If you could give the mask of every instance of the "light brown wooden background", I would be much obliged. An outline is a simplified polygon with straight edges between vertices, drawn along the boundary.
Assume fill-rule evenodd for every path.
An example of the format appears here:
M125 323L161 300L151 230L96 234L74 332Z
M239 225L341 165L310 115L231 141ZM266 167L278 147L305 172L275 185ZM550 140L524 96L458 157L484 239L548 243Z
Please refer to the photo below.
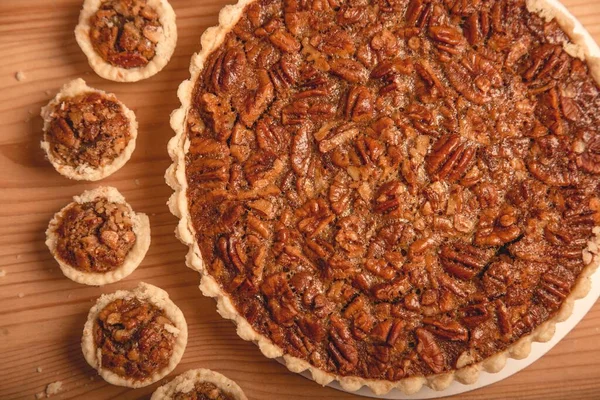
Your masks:
M227 0L171 0L178 17L179 43L173 58L165 70L149 80L132 84L118 84L101 79L93 73L74 39L73 30L77 21L81 0L0 0L0 269L6 271L6 277L0 277L0 399L32 399L51 382L62 380L64 390L54 398L121 399L147 398L158 385L136 390L107 385L84 360L80 348L81 331L89 308L101 293L134 286L140 280L165 288L185 314L189 325L190 340L182 362L170 377L191 368L203 367L214 369L237 381L251 399L349 399L353 396L319 386L289 371L275 361L264 358L255 346L238 338L233 325L216 314L214 300L203 298L197 287L199 276L184 266L185 247L176 240L173 233L176 223L165 204L171 192L162 177L169 163L165 145L173 133L168 124L170 112L178 106L176 91L178 84L187 77L190 55L199 49L199 38L204 29L216 24L218 12ZM134 208L151 216L152 245L141 267L124 281L101 288L89 287L72 282L63 276L44 244L44 231L53 213L69 202L72 196L97 185L72 182L58 175L44 158L39 146L42 123L38 113L63 83L81 76L91 85L117 94L121 100L136 112L140 126L137 148L130 162L120 171L101 183L113 185L123 192ZM600 305L596 305L576 329L542 359L518 374L498 384L461 396L465 399L565 399L600 399ZM600 36L600 0L564 0L567 6L598 40ZM14 78L17 71L22 71L26 79L20 82Z

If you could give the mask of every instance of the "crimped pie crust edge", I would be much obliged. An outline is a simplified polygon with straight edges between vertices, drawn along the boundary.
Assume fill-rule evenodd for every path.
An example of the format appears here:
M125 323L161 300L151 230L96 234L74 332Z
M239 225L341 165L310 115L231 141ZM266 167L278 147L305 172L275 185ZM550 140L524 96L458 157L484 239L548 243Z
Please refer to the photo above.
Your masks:
M73 201L56 213L50 222L46 232L46 244L55 259L59 265L64 275L75 282L95 286L101 286L107 284L116 282L128 276L137 268L144 258L149 248L151 240L151 233L148 215L141 213L136 213L117 189L112 187L97 187L99 188L83 192L81 195L73 197ZM133 224L133 231L136 236L136 242L127 255L123 264L114 270L104 273L84 272L73 267L61 260L56 253L57 236L55 231L60 221L60 218L65 211L73 202L81 204L91 201L99 197L105 198L110 202L121 204L126 206L131 216Z
M114 385L135 388L145 387L158 381L173 371L180 361L186 348L188 333L186 320L180 309L174 304L165 290L147 283L141 282L132 291L120 290L110 294L103 294L97 300L94 306L90 309L87 320L84 326L81 345L83 354L88 364L98 371L99 375L107 382ZM176 337L172 355L168 365L164 368L143 380L126 379L112 372L102 368L100 350L96 348L94 341L93 326L97 316L108 304L117 299L130 299L134 297L146 301L163 310L168 318L174 323L177 332L173 331ZM174 328L170 326L169 330Z
M220 389L233 395L236 400L247 400L246 396L238 384L220 373L207 369L200 369L189 370L179 375L171 381L157 389L152 395L151 400L171 400L174 394L180 391L188 392L193 389L194 385L199 382L208 382L213 384Z
M114 173L124 166L130 158L135 149L138 130L138 124L134 112L124 105L114 94L105 92L88 86L83 79L78 78L65 84L53 99L46 106L41 109L41 116L44 122L43 131L45 132L49 129L52 118L52 111L64 100L85 93L97 93L108 99L117 103L121 106L122 111L129 121L129 125L130 139L122 153L110 163L104 166L98 167L93 167L87 164L82 164L75 167L63 164L61 160L54 156L50 150L50 144L42 138L41 146L54 168L62 175L70 179L76 180L95 181L100 180Z
M192 95L195 84L209 55L217 48L239 20L246 6L256 0L239 0L237 4L225 6L219 14L219 25L206 29L201 38L201 50L192 56L190 67L191 78L181 83L178 89L178 96L182 106L171 114L171 126L176 135L168 143L168 150L173 162L166 172L165 181L175 191L168 201L169 209L180 220L175 232L178 239L189 247L186 259L186 266L201 273L200 289L205 296L212 297L217 301L217 311L224 318L232 320L237 325L237 333L242 339L254 342L267 358L282 357L287 368L293 372L310 371L313 380L324 386L336 379L345 391L357 391L364 385L380 396L395 388L408 395L416 393L425 385L436 391L444 390L455 380L464 384L472 384L477 381L482 370L493 373L503 369L508 358L523 359L530 355L532 342L547 342L554 336L556 324L570 318L576 300L584 298L591 289L591 276L600 264L600 225L594 228L594 236L582 256L589 261L582 271L568 296L555 316L538 326L528 335L524 336L503 351L475 364L465 355L458 360L458 369L450 372L424 377L410 377L395 381L366 379L358 377L336 375L310 365L307 361L288 355L268 338L255 331L249 323L237 312L230 299L215 280L205 269L188 209L187 182L185 171L185 157L190 145L186 132L186 116L192 104ZM600 49L576 18L557 0L526 0L528 10L541 16L547 20L554 18L569 37L571 41L562 45L570 55L586 61L594 80L600 84Z
M75 29L75 38L80 47L85 54L92 69L102 78L118 82L136 82L150 77L161 71L169 62L177 44L177 36L176 15L170 3L166 0L148 0L147 4L155 9L159 16L159 20L163 28L160 39L156 46L156 53L153 59L144 67L127 69L111 65L96 53L92 45L89 35L90 26L89 21L90 17L97 11L104 0L85 0L80 13L78 24Z

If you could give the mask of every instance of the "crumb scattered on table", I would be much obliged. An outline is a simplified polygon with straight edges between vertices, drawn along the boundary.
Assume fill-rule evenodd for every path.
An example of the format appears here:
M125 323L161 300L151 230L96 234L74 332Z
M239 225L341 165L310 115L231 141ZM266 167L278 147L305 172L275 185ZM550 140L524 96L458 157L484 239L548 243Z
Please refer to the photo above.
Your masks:
M140 180L139 179L135 179L134 181L136 186L140 186Z
M15 79L20 82L20 81L24 81L26 79L26 75L21 71L17 71L15 74Z
M7 274L5 270L0 270L0 277L3 277L7 275L5 274Z
M40 392L35 395L36 399L41 399L45 397L46 396L45 392Z
M20 298L26 297L25 296L25 294L21 292L16 295Z
M43 368L38 366L36 369L37 372L40 373L41 373L43 369L41 369Z
M49 397L56 394L60 391L62 390L62 383L61 381L57 381L47 385L46 390L46 396Z

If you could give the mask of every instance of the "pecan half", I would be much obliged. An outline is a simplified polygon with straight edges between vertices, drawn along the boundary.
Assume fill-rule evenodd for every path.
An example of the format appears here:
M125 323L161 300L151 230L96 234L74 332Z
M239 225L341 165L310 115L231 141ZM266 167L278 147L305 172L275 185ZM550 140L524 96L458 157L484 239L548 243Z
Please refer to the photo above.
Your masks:
M246 66L246 56L244 50L237 46L232 46L212 57L207 66L209 73L206 74L207 84L210 84L215 92L219 94L225 94L236 86L241 83Z
M542 276L539 288L536 290L536 294L542 303L551 310L555 310L559 308L564 300L570 292L571 287L571 283L570 281L552 273L547 273Z
M355 138L359 133L359 129L351 123L347 123L331 130L329 135L325 138L319 141L319 150L323 153L327 153L333 150L337 147Z
M258 88L247 96L239 112L240 119L247 127L251 127L259 118L273 100L274 98L274 87L267 71L263 69L257 71Z
M354 339L352 338L348 328L340 318L335 317L331 319L329 334L330 341L328 345L328 350L331 355L333 360L342 372L352 372L356 367L359 360L359 356Z
M295 53L301 50L301 46L297 39L290 33L283 29L279 29L269 36L271 43L281 50L288 53Z
M289 137L288 133L284 128L277 124L275 122L271 117L266 117L257 122L255 130L257 143L260 149L276 154L280 154L284 152L288 153Z
M346 103L344 111L346 118L355 122L366 121L372 119L374 115L374 108L375 96L371 93L369 89L364 86L354 86L349 91L346 98Z
M423 321L424 326L428 331L433 333L438 336L453 341L464 341L468 340L468 330L457 322L453 320L448 318L444 318L437 320L430 318L424 318Z
M418 340L417 349L418 354L434 373L440 373L444 370L446 363L445 357L432 333L422 328L417 328L416 335Z
M434 145L426 160L426 169L429 175L435 180L447 180L452 182L462 178L474 161L476 149L466 142L462 141L458 135L446 135L438 140Z
M285 326L291 326L295 317L299 313L295 297L289 285L285 273L280 273L266 277L261 286L262 293L268 298L268 307L275 321Z
M444 245L441 249L440 255L441 263L444 269L450 274L464 280L470 280L483 270L490 261L494 254L494 250L489 250L481 249L465 243L459 242L455 242L452 246L448 245Z
M347 59L338 58L331 60L330 65L331 69L330 72L351 83L365 83L368 78L368 71L358 62L353 60Z

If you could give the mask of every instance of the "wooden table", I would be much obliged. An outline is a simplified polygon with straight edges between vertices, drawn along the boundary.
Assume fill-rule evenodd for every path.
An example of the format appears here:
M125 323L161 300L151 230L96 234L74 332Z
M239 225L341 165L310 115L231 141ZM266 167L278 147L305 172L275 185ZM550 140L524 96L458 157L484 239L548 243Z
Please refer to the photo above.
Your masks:
M178 16L179 42L173 58L165 70L149 80L133 84L118 84L101 79L93 73L74 39L73 29L77 21L81 0L0 0L0 269L7 273L0 280L0 399L32 399L51 382L62 381L63 389L55 398L122 399L146 398L159 384L136 390L112 386L104 382L83 359L80 347L81 332L89 308L100 294L134 286L141 280L165 288L185 314L189 325L190 340L182 362L171 376L189 369L200 367L215 369L238 382L251 399L350 399L351 395L321 387L289 371L275 361L263 357L255 345L237 338L233 325L216 314L214 300L204 298L198 289L198 275L184 266L185 247L177 241L173 233L177 220L169 212L165 204L171 193L162 176L170 163L166 150L167 141L173 134L169 126L169 113L179 105L176 95L177 84L188 77L189 56L199 49L199 37L205 29L217 23L217 13L227 0L171 0ZM75 77L82 77L91 85L114 93L137 114L140 127L137 149L128 164L120 171L101 183L117 186L135 209L151 215L152 245L141 267L124 281L101 288L89 287L72 282L63 276L44 244L44 232L53 213L69 202L72 196L97 185L72 182L57 174L45 159L39 147L42 123L39 112L62 84ZM460 396L464 399L527 399L600 398L600 307L598 303L581 323L561 343L535 364L503 382ZM565 4L600 42L600 3L596 0L565 0ZM20 71L22 80L18 81L15 74Z

